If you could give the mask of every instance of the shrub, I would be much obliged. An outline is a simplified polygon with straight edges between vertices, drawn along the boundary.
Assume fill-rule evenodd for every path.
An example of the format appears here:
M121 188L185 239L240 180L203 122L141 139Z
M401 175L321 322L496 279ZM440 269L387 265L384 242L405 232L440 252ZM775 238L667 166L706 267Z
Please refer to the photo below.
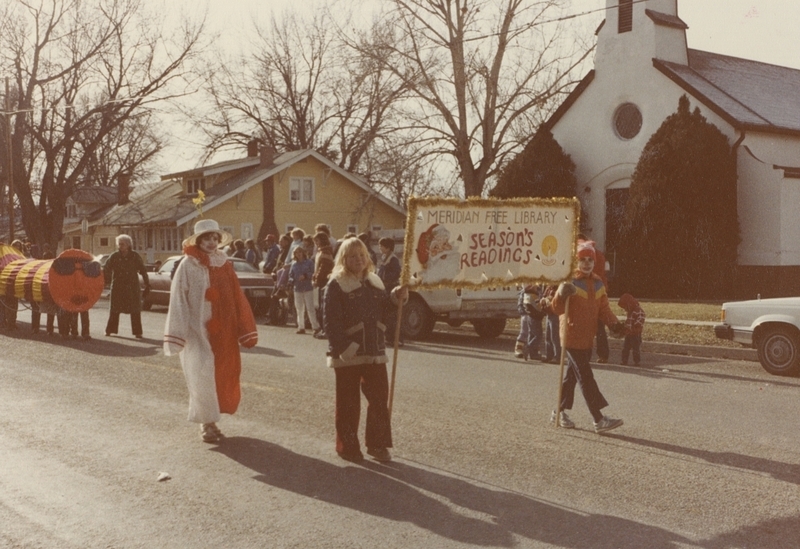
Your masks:
M622 282L626 289L636 295L667 298L711 298L729 292L734 280L739 236L736 190L736 166L728 140L722 132L702 116L697 108L690 113L688 99L685 95L680 98L677 112L669 116L649 140L642 153L633 175L621 230L623 246L620 252Z
M521 153L516 156L505 166L501 169L497 185L489 191L490 196L500 198L529 197L574 197L576 187L575 165L570 156L564 152L549 130L540 129L527 144Z

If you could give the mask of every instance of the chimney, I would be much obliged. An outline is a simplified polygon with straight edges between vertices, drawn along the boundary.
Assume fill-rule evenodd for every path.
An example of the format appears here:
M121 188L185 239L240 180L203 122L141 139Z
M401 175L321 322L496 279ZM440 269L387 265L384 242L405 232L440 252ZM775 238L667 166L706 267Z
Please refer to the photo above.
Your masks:
M275 151L270 145L266 145L260 148L260 167L267 167L272 166L275 155Z
M257 139L253 138L247 144L247 157L254 157L258 156L259 152L258 147L259 149L259 143Z
M124 205L129 202L129 198L130 174L123 172L118 175L118 205Z

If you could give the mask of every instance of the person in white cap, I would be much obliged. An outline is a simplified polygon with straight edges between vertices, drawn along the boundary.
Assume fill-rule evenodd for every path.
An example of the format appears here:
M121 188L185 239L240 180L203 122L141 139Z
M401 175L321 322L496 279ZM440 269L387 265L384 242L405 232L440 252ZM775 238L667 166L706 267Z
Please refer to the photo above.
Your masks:
M220 229L216 220L204 219L195 223L194 234L183 242L184 259L177 268L171 287L170 302L165 325L164 350L166 356L179 354L190 395L188 420L201 424L201 437L205 442L218 443L223 436L217 425L222 413L231 414L236 413L241 397L240 381L241 363L239 345L249 348L255 346L258 340L255 322L250 306L239 285L238 279L227 255L218 249L231 241L231 235Z

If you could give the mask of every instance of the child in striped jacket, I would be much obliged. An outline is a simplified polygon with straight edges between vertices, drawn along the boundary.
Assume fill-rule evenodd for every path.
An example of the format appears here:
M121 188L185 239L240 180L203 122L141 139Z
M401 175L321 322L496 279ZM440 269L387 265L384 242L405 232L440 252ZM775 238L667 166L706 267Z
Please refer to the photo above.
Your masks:
M645 314L638 302L632 295L626 293L620 297L618 305L627 312L627 318L625 322L625 336L622 351L621 363L625 366L628 362L628 356L632 350L634 365L638 366L641 360L640 351L643 328L645 321Z

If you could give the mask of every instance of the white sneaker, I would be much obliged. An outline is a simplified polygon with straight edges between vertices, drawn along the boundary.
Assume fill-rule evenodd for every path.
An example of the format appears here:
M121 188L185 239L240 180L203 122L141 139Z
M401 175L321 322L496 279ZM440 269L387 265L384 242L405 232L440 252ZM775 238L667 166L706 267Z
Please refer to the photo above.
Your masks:
M600 421L594 423L594 429L596 433L600 433L612 430L617 428L623 425L623 419L614 419L604 415Z
M575 424L568 416L565 411L561 411L560 414L559 426L566 429L573 429L575 426ZM555 409L551 414L550 421L551 423L555 423L556 415Z

